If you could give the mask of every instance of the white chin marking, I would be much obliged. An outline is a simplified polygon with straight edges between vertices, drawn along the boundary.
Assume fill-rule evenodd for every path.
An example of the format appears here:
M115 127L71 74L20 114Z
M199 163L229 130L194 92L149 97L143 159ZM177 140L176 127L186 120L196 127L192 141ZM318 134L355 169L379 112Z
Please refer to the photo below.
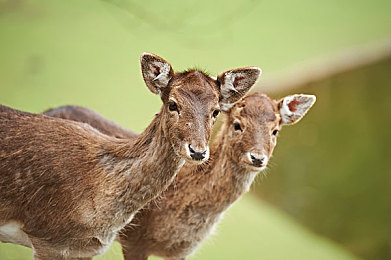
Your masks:
M262 171L266 169L266 165L265 165L261 167L260 166L259 171Z

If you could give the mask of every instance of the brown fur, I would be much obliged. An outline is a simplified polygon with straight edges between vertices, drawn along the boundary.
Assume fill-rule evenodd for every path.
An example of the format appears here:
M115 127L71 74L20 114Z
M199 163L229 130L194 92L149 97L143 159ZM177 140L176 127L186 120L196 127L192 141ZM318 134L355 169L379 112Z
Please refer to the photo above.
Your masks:
M48 110L43 113L48 116L61 118L75 121L88 124L95 128L100 130L104 134L123 139L128 138L132 138L137 137L137 133L130 131L117 124L112 121L105 118L101 115L94 111L80 106L70 105Z
M281 109L284 99L275 101L262 94L256 93L245 98L228 111L223 125L213 143L210 162L206 165L195 166L186 163L177 176L175 181L168 189L159 200L150 203L138 213L131 223L121 232L119 239L123 247L125 259L145 259L150 255L157 255L169 259L184 259L195 250L200 243L210 234L226 209L248 190L256 175L259 171L265 168L276 144L276 136L282 125L289 124L282 121L286 113ZM315 96L301 95L289 96L288 108L292 102L296 107L302 108L290 124L298 122L313 104L315 100ZM260 156L266 156L260 165L256 161L252 161L249 153ZM235 129L234 124L239 124L241 130ZM109 133L111 129L98 129ZM73 119L78 120L74 115Z
M193 158L188 150L190 145L200 150L208 148L208 143L217 108L226 104L221 97L225 85L201 72L192 70L181 73L174 73L170 65L163 59L153 54L143 54L141 58L143 77L148 87L152 92L160 94L164 105L144 132L132 139L119 139L105 135L86 124L19 111L0 105L0 241L10 242L33 247L34 259L67 259L82 258L91 259L92 256L103 253L109 246L119 230L125 226L139 209L168 187L185 160L198 164L206 160L207 156ZM242 85L245 94L258 77L260 70L252 67L248 75L252 84ZM175 100L177 109L171 111L169 103ZM224 91L225 99L230 98L230 93Z

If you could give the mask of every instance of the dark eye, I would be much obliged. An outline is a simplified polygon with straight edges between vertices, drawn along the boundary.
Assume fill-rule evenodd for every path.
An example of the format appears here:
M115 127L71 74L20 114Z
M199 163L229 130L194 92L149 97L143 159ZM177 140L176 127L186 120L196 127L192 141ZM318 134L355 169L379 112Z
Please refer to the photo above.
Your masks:
M171 101L172 102L168 102L168 106L170 111L178 111L178 108L176 103Z
M276 136L277 135L279 131L276 129L274 131L273 129L272 135Z
M220 112L220 110L216 109L217 110L214 110L212 115L215 119L217 117Z
M235 131L242 131L242 129L239 123L235 123L233 124Z

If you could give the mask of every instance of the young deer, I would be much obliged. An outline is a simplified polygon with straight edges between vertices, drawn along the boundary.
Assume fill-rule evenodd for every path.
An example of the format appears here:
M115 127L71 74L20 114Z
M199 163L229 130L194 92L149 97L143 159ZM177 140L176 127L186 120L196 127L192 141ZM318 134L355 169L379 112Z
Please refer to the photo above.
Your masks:
M33 248L34 259L90 259L95 255L103 253L109 246L116 236L117 232L125 226L139 209L167 188L185 161L198 164L207 160L209 156L208 142L213 124L221 106L225 107L241 98L255 82L261 73L259 68L251 67L227 71L221 74L215 79L198 70L191 70L175 74L168 62L155 55L146 53L141 56L142 75L147 86L152 92L160 95L163 105L160 111L143 133L132 139L119 139L105 135L86 124L19 111L0 105L0 241L15 243Z
M137 214L133 220L120 234L119 239L122 245L125 259L146 259L150 255L155 255L170 259L184 259L195 250L198 246L213 230L225 211L248 190L257 173L265 169L271 156L276 143L277 134L283 125L290 125L299 121L313 105L316 99L314 95L296 95L288 96L278 101L273 100L263 94L255 93L248 96L230 108L226 108L226 118L211 147L211 158L208 164L198 166L187 164L181 169L175 180L161 198L150 203ZM68 119L79 120L71 109L67 109ZM101 117L96 120L92 117L83 120L87 122L97 121L106 122ZM110 128L97 128L102 131L110 134ZM61 116L53 110L52 115Z

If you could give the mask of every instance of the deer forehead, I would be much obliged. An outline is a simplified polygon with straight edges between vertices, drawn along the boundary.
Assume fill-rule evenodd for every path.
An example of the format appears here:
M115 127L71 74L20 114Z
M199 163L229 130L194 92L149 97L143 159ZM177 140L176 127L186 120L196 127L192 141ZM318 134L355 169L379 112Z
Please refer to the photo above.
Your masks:
M190 70L185 72L177 73L170 82L173 89L177 89L178 88L187 91L200 94L206 91L211 92L218 94L218 86L216 80L211 77L203 72L196 70Z
M251 102L243 102L234 108L231 115L234 119L245 122L247 121L255 125L259 125L259 126L267 124L269 122L278 122L280 117L276 106L271 103L255 102L249 103Z
M193 109L200 109L204 108L208 110L214 108L218 108L219 104L218 105L219 99L219 94L214 87L209 85L201 87L199 84L193 84L187 87L180 86L172 88L172 89L169 95L169 100L175 101L182 109L186 108Z

